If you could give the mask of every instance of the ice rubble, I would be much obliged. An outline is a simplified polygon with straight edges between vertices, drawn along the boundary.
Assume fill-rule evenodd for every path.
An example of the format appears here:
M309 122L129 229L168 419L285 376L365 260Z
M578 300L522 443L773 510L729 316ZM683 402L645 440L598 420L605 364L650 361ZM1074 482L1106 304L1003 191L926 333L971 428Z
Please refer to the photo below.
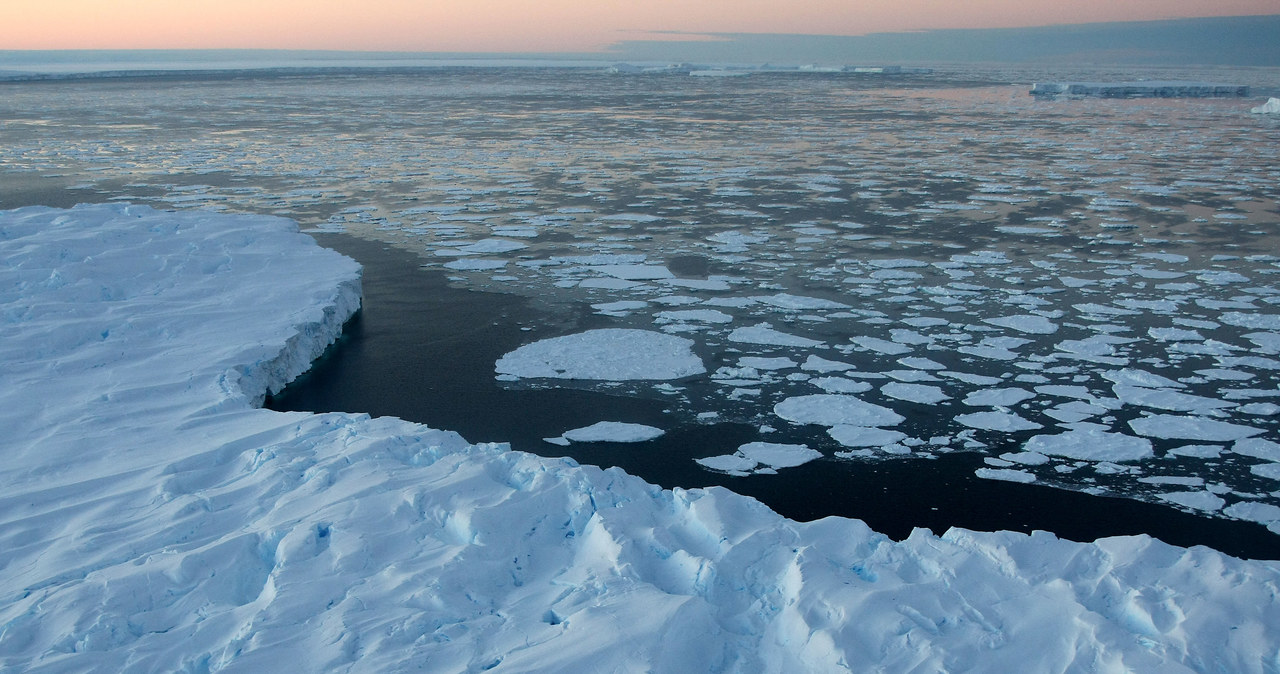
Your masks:
M1155 671L1265 671L1280 648L1280 564L1235 559L1205 548L1179 549L1141 535L1076 544L1043 533L918 532L893 543L857 521L834 518L798 524L724 489L662 490L623 473L523 454L396 419L344 413L279 413L255 408L255 402L302 371L337 334L360 300L360 271L353 262L318 247L280 219L94 206L69 210L25 209L0 214L0 319L5 323L0 418L6 434L0 490L0 670L401 671L787 671L1105 669ZM855 405L848 396L818 396L819 424L859 420L892 426L892 412ZM761 444L742 448L743 459L791 464L803 451ZM1271 516L1241 508L1240 517Z

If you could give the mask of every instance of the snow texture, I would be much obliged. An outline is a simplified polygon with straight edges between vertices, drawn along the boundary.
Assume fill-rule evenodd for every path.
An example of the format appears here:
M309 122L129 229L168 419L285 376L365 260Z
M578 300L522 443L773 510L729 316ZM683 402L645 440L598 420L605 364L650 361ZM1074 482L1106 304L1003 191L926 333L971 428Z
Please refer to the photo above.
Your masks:
M918 531L896 543L856 521L832 517L800 524L723 488L663 490L623 473L525 454L398 419L343 413L276 413L254 405L303 370L335 338L360 299L360 273L354 262L322 249L281 219L97 205L69 210L27 209L0 214L1 426L6 430L0 489L0 669L7 671L734 671L1269 671L1280 646L1280 564L1237 560L1204 547L1181 549L1141 535L1080 544L1044 534ZM820 396L787 404L824 420L865 415L847 396ZM1267 522L1273 505L1236 503L1232 515Z

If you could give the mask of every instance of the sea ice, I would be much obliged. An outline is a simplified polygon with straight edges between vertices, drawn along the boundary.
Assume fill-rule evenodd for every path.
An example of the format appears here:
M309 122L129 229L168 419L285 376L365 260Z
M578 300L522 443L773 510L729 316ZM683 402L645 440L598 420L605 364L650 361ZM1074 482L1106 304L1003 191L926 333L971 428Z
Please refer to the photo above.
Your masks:
M908 353L912 351L911 347L888 340L867 336L858 336L850 339L851 342L864 349L875 351L887 355L899 355Z
M1218 409L1235 407L1236 403L1229 401L1188 394L1164 389L1115 384L1113 390L1117 398L1126 404L1173 411L1193 412L1199 414L1206 414Z
M752 442L740 446L737 451L747 457L772 468L782 468L798 466L808 462L822 457L821 453L804 445L761 442Z
M733 316L713 309L691 309L687 310L672 310L655 313L655 319L662 322L691 322L715 324L726 324L733 321Z
M673 278L673 274L664 265L644 264L614 264L612 265L599 265L589 267L592 271L620 279L632 281L657 280Z
M757 302L783 309L794 310L849 309L849 305L834 301L817 298L799 296L783 293L773 295L752 297L751 299Z
M797 363L790 358L784 357L762 357L744 356L738 360L739 367L744 367L769 371L787 369L796 367Z
M1157 414L1134 419L1128 422L1131 428L1140 435L1154 438L1229 442L1251 437L1263 433L1264 429L1195 416Z
M764 345L798 347L814 347L824 345L821 341L781 332L774 329L767 323L761 323L754 326L738 328L729 333L728 340L736 342Z
M951 398L938 387L929 385L894 382L890 382L881 387L881 391L884 395L901 400L921 404L932 405Z
M1246 501L1242 501L1231 505L1224 510L1224 514L1234 518L1265 524L1280 522L1280 507L1270 504Z
M871 390L873 387L869 382L852 380L844 377L838 377L831 376L827 377L819 377L808 380L810 383L828 393L862 393Z
M1231 451L1235 453L1274 462L1280 462L1280 443L1260 438L1244 438L1234 442L1231 447Z
M1002 468L980 468L974 471L976 476L985 479L1000 480L1021 483L1031 483L1036 481L1035 475L1029 472L1021 470Z
M1043 316L1031 315L1014 315L1003 317L984 319L985 323L1016 330L1024 333L1045 335L1054 333L1058 330L1059 326Z
M821 373L838 372L842 372L855 369L852 364L827 359L814 355L809 355L801 366L803 370Z
M1248 313L1238 312L1225 312L1219 316L1219 320L1230 325L1252 329L1275 331L1280 331L1280 314L1268 314L1253 312Z
M1125 369L1103 372L1101 376L1117 385L1158 389L1167 388L1186 388L1183 383L1139 369L1125 368Z
M1187 491L1158 494L1156 498L1188 508L1205 511L1214 511L1221 510L1226 501L1219 496L1207 491Z
M1024 451L1056 456L1060 456L1080 460L1117 462L1136 461L1153 456L1152 444L1148 439L1110 432L1095 428L1082 428L1055 435L1040 435L1033 437L1024 444Z
M602 421L589 426L568 431L563 434L564 438L573 442L593 442L638 443L654 439L665 434L662 429L640 424L631 423Z
M987 389L972 392L965 397L962 402L970 406L984 406L1009 407L1033 398L1036 394L1021 388L1011 387L1009 388Z
M828 429L828 435L842 445L848 447L882 447L897 443L907 439L907 435L898 431L870 427L851 425L837 425Z
M888 408L863 401L851 395L831 394L813 394L787 398L774 406L774 413L783 419L800 424L814 424L826 426L850 425L855 426L893 426L902 422L905 418Z
M677 379L706 372L701 359L692 352L693 342L689 339L657 332L633 329L605 328L543 340L522 346L500 358L495 367L498 374L522 378L551 378L613 381Z
M959 415L953 419L958 423L976 429L1004 432L1015 432L1042 428L1041 424L1030 421L1014 413L1002 411L986 411Z
M804 445L758 442L752 442L740 446L734 454L709 457L697 459L697 463L709 469L736 475L744 475L754 472L771 472L781 468L795 467L823 457L821 453Z
M464 256L506 253L527 248L528 244L507 239L489 238L464 246L454 249L442 249L434 252L439 256Z

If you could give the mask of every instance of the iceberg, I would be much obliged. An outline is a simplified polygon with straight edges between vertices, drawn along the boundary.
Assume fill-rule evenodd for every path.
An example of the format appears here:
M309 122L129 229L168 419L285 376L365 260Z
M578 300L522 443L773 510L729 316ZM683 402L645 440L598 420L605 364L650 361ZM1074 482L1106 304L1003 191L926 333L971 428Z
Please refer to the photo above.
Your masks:
M1270 97L1265 104L1252 108L1250 112L1254 114L1280 115L1280 98Z
M395 418L352 413L274 413L257 404L307 368L360 306L360 266L319 246L284 219L110 205L0 212L0 363L0 427L5 430L0 485L0 669L7 671L735 671L1078 670L1104 663L1139 671L1262 671L1280 649L1280 563L1237 559L1204 547L1178 548L1143 535L1074 543L1045 533L919 531L893 542L855 519L794 522L724 488L662 489L627 474L519 452ZM762 444L743 448L742 460L791 465L809 455L801 448ZM868 412L838 397L808 400L836 421ZM1234 512L1258 522L1276 516L1260 504L1234 504Z

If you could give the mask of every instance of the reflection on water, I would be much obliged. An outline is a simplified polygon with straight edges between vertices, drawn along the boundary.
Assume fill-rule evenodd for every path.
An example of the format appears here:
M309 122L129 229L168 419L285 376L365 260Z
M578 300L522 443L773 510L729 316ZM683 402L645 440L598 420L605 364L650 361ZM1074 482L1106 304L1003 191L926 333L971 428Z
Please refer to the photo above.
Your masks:
M590 326L648 327L692 337L710 375L681 382L578 387L662 401L671 429L735 423L755 439L808 444L847 474L883 462L977 453L979 475L1168 503L1200 514L1280 524L1280 294L1279 123L1248 113L1255 100L1036 100L1007 71L893 80L817 74L714 78L618 76L586 71L459 69L427 73L186 80L6 84L0 102L0 206L59 199L53 190L69 190L81 200L126 200L170 207L278 213L320 230L342 231L409 250L462 288L522 296L549 314L579 317L528 329L528 341ZM849 444L850 433L790 424L772 411L782 399L822 392L856 395L906 416L890 446ZM1069 431L1145 439L1151 448L1137 461L1115 452L1021 452L1030 439ZM736 330L761 324L815 343L804 347L752 342ZM523 381L503 384L513 393L578 386L567 382ZM1177 417L1200 425L1172 431ZM471 375L495 387L488 369Z

